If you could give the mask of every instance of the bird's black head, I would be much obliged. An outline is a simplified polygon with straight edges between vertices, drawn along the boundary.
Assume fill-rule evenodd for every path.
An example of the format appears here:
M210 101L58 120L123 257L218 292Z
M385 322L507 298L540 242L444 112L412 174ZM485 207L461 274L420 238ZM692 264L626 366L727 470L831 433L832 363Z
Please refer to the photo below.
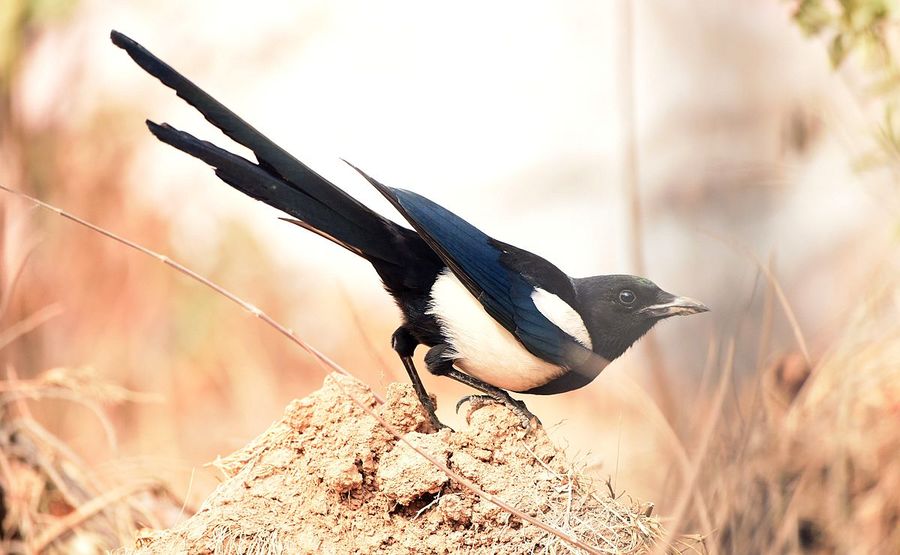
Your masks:
M647 279L629 275L606 275L574 279L580 312L590 335L594 352L611 361L621 355L659 321L671 316L693 314L710 310L705 305L692 299L676 296L664 291Z

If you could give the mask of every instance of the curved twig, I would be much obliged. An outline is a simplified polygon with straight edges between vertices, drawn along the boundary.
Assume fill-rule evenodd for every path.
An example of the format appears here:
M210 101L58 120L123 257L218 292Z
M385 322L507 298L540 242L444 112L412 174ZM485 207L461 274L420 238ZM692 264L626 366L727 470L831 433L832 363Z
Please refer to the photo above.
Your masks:
M232 293L216 283L168 257L118 235L25 193L0 185L0 189L33 202L42 207L142 253L154 258L211 289L238 305L251 314L258 318L312 355L320 366L350 377L355 377L325 355L301 339L290 329L279 323L263 311ZM378 402L383 402L382 398L373 392Z

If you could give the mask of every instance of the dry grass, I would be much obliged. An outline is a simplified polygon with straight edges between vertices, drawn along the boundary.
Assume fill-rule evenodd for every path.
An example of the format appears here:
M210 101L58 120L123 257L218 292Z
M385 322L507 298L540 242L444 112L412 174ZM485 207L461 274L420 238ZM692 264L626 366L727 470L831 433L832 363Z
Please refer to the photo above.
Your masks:
M60 398L89 408L103 423L105 430L113 430L99 404L139 400L143 396L100 381L90 372L56 368L30 380L18 380L11 370L7 380L0 382L0 480L2 495L0 502L0 544L4 553L93 553L111 549L132 541L136 530L150 523L163 526L173 522L172 515L184 506L165 484L155 480L137 479L122 483L99 476L67 445L35 420L26 400ZM115 436L110 432L107 439L114 444Z
M895 282L890 281L861 305L846 326L846 333L811 367L800 354L785 356L763 372L759 387L748 387L744 394L745 425L724 430L712 449L710 462L703 469L700 491L715 518L712 546L722 552L795 553L888 553L900 551L900 428L897 424L900 413L900 303Z

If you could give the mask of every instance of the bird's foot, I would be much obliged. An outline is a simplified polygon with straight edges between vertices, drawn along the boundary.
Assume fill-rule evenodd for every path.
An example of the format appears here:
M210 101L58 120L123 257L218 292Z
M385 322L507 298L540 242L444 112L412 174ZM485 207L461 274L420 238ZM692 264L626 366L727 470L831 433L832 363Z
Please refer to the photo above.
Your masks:
M460 398L456 405L455 409L457 414L464 403L469 403L472 410L476 410L492 403L500 403L500 401L488 395L482 394L472 394Z
M509 397L503 398L497 398L493 396L485 394L474 394L463 397L456 403L456 410L457 414L463 404L469 403L471 408L470 412L466 417L467 425L469 422L469 416L471 412L490 404L497 403L505 405L519 417L523 428L530 430L533 424L541 425L540 419L527 408L524 402Z
M438 431L442 429L447 429L453 432L454 430L449 426L444 424L435 416L432 418L430 418L430 422L435 431Z
M423 406L428 417L430 423L435 432L445 428L454 431L450 427L442 423L438 418L435 411L436 409L433 402L426 403L422 402ZM431 401L430 396L427 400Z

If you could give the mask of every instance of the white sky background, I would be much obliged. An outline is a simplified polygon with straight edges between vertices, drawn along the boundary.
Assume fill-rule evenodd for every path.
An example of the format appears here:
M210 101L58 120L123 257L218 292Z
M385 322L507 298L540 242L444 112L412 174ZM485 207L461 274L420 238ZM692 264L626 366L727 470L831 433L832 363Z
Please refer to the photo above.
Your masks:
M572 275L630 272L622 179L619 74L621 4L611 1L541 2L275 2L211 1L108 2L84 0L76 24L42 45L25 84L36 83L27 108L37 120L47 108L87 113L100 104L120 105L232 148L232 143L108 42L112 27L130 35L196 82L289 151L369 205L396 217L372 189L338 160L343 156L386 184L415 190L450 208L494 236L542 254ZM727 318L746 303L756 271L704 232L752 245L764 256L774 251L788 283L860 226L876 204L850 168L866 123L841 80L830 72L823 45L803 38L790 22L783 3L734 0L730 2L637 2L636 7L636 98L642 183L646 208L648 276L667 289L703 299ZM273 211L228 189L204 165L145 136L142 157L132 170L133 187L148 201L162 205L175 223L177 255L202 271L222 217L236 214L269 240L288 268L308 269L324 285L338 279L359 291L359 298L386 308L390 303L365 263L316 237L275 219ZM808 153L793 154L785 146L785 132L796 118L812 121L818 137ZM63 96L47 85L69 59L88 59L77 90ZM722 326L722 321L698 318L665 327L704 338ZM813 302L801 303L810 322L822 315ZM822 289L797 287L798 298L820 294ZM140 117L122 120L142 134Z
M380 196L337 159L347 158L384 182L420 192L466 216L490 233L545 251L556 242L543 236L560 222L584 221L584 228L571 230L579 235L594 236L598 219L589 207L601 202L584 202L576 215L569 199L538 198L532 206L517 201L517 179L532 169L587 157L613 173L618 165L605 162L616 149L616 119L603 123L604 107L616 102L611 63L590 60L585 52L612 52L611 29L592 38L576 15L519 7L511 17L509 6L488 13L482 5L457 5L442 11L418 9L419 3L386 5L362 3L331 8L298 9L267 23L277 28L285 18L295 21L296 34L281 28L282 38L268 65L261 67L245 52L260 49L239 44L217 45L223 38L217 32L208 38L181 36L170 43L195 45L200 51L187 52L183 65L175 62L184 49L153 49L182 68L192 64L206 74L190 73L249 121L368 204L391 213ZM155 112L168 121L201 130L209 127L188 108L173 106ZM171 164L172 154L156 146L152 166L166 173L160 180L185 181L184 166ZM596 254L610 262L620 256L621 241L612 241ZM598 261L572 258L572 273L590 273ZM273 225L296 248L296 230L277 222ZM302 247L334 251L315 237ZM236 209L246 211L247 202L232 194ZM209 172L188 160L196 174ZM615 218L619 210L605 210L607 218ZM150 80L134 71L144 87ZM138 40L165 45L149 36ZM586 14L601 22L603 13ZM207 177L219 197L221 188ZM515 210L503 209L506 202L512 202ZM200 135L217 138L215 130ZM251 25L240 21L221 25ZM307 20L314 30L302 29Z

